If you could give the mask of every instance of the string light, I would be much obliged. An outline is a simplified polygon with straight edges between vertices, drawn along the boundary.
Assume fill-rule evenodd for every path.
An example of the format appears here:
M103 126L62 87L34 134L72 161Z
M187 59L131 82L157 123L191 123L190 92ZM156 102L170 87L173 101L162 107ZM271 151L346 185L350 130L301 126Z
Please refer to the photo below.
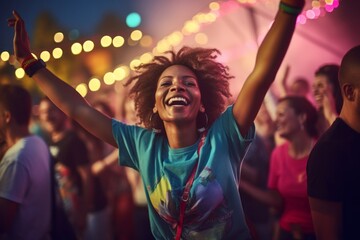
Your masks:
M154 54L161 54L168 50L181 44L185 36L194 35L194 40L199 44L206 44L208 39L205 33L199 33L202 25L206 24L210 24L216 21L220 15L220 11L229 8L238 7L244 5L252 5L261 0L231 0L227 1L214 1L209 4L209 11L206 13L201 12L194 15L191 19L186 21L180 31L175 31L157 42L151 53L145 53L139 57L132 59L129 64L130 70L141 64L149 62ZM305 9L298 17L297 24L306 24L307 21L316 19L334 11L340 4L339 0L312 0L310 9ZM116 48L120 47L126 42L122 36L117 36L113 38L106 35L100 38L100 45L105 48L112 46ZM134 30L129 38L135 42L139 41L141 47L147 47L151 46L153 41L151 36L145 35L144 37L140 30ZM86 40L83 45L77 42L72 44L71 50L74 55L82 54L80 52L90 52L95 48L95 44L91 40ZM115 72L109 72L104 75L104 82L108 85L115 83L115 80L121 80L125 78L123 72L124 67L113 70ZM57 46L52 52L53 59L60 59L63 55L63 50ZM86 96L87 92L87 84L79 84L76 89L82 96ZM54 35L54 42L59 43L65 39L63 33L59 32ZM40 56L48 61L51 57L49 51L43 51ZM100 90L100 86L92 81L91 87L88 88L92 91ZM5 50L1 55L1 59L3 62L10 60ZM16 74L17 78L23 78L24 75L18 67ZM74 35L79 35L77 29L70 32ZM128 45L136 45L130 44L128 40ZM73 36L72 39L77 39Z

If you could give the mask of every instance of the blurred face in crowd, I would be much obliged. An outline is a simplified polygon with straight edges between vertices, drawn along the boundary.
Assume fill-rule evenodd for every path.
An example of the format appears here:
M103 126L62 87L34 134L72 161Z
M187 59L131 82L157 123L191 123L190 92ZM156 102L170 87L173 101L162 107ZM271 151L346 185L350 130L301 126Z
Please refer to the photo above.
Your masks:
M291 108L287 102L288 101L282 101L277 105L276 114L276 121L278 134L282 137L286 139L290 139L295 136L298 132L302 131L303 127L302 126L302 115L298 115L293 108Z
M299 81L295 81L290 87L290 93L293 95L306 97L309 92L310 88L309 84L303 80Z
M322 108L323 106L323 102L324 96L328 95L331 96L333 91L333 87L329 82L326 76L322 75L320 75L315 77L312 87L313 89L313 93L314 99L316 103L318 108Z
M64 129L66 125L66 120L67 118L65 114L56 107L53 103L48 100L42 100L39 105L39 119L40 121L42 126L46 132L51 133L58 131L60 131Z

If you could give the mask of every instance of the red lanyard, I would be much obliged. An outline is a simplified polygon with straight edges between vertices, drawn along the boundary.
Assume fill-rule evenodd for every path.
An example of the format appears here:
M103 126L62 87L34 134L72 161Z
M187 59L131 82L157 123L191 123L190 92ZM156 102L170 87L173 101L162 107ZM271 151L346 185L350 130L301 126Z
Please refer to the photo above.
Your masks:
M184 220L185 211L187 203L189 199L190 191L190 189L194 180L194 179L198 164L198 162L196 162L188 179L183 192L180 204L179 219L176 232L175 240L180 240L182 232ZM200 151L204 143L205 138L205 134L203 134L198 146L198 158L200 154Z

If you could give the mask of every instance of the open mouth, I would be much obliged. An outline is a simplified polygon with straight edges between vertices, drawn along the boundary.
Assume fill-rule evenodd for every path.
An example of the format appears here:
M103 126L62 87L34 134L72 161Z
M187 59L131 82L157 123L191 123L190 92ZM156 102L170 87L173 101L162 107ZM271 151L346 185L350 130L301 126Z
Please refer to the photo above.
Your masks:
M181 97L173 97L169 99L166 104L169 106L186 106L188 105L188 101L185 98Z

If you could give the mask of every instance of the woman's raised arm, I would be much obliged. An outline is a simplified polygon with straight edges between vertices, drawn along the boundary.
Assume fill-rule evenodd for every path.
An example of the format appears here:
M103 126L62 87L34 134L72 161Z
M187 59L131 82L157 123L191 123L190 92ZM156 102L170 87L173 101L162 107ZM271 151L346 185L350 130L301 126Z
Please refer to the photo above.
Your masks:
M255 66L254 68L246 80L238 96L233 109L233 113L239 127L240 131L243 135L247 133L254 120L263 101L265 95L273 81L284 57L289 45L295 28L297 16L301 11L305 3L305 0L281 0L279 9L277 13L274 21L269 31L260 46L256 58Z
M87 102L76 90L56 76L46 68L39 68L32 76L32 77L43 92L46 95L66 114L71 118L78 122L84 128L94 135L112 145L117 146L112 134L112 130L111 119L105 115L92 108ZM18 62L24 66L24 60L35 63L31 55L30 46L27 32L25 28L25 23L17 12L13 10L13 18L8 19L8 24L10 27L14 27L14 53Z

